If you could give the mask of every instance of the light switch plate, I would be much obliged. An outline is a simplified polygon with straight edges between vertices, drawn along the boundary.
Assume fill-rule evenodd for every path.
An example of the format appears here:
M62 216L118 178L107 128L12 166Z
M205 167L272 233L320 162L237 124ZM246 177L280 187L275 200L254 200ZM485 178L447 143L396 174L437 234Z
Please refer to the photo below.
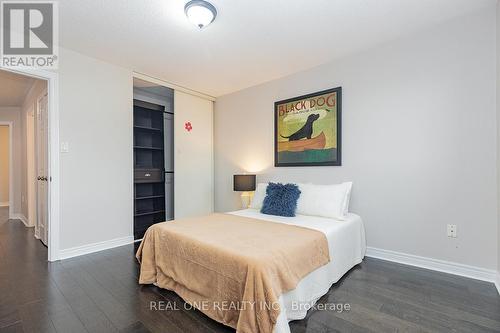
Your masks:
M61 153L68 153L69 151L69 143L67 142L61 142Z

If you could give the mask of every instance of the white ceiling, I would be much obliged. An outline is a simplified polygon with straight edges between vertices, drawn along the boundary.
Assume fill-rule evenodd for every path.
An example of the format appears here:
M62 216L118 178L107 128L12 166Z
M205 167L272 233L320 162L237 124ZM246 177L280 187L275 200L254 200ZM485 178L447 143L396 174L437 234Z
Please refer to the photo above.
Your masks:
M22 106L25 98L31 87L35 81L35 79L26 76L15 74L11 72L0 70L0 107L15 107Z
M60 0L60 33L62 46L214 96L222 95L325 63L341 57L487 6L494 6L497 0L211 0L219 12L217 19L207 28L200 31L186 19L183 10L186 0Z

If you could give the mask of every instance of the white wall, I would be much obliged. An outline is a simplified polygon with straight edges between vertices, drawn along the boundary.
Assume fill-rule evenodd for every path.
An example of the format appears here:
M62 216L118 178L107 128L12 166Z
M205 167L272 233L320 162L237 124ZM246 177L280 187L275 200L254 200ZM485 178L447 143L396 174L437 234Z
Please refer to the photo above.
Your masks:
M69 153L61 153L61 250L93 243L131 236L133 231L133 119L132 110L133 88L131 71L61 48L59 69L60 123L60 142L69 142Z
M497 116L497 183L498 181L497 190L498 190L497 197L499 200L497 203L498 212L497 219L498 224L497 229L498 234L497 243L497 256L498 260L497 267L498 274L497 275L497 287L500 294L500 1L497 5L496 17L497 19L496 42L497 50L496 48L497 72L496 96Z
M11 180L13 188L13 196L12 200L13 206L9 210L9 214L20 214L21 212L22 179L23 175L22 170L22 126L20 114L21 114L19 107L0 107L0 121L13 121L12 132L12 168L13 166L12 175L13 179Z
M0 206L9 205L9 146L10 142L9 135L9 125L0 125Z
M61 154L60 246L60 250L121 238L132 237L133 223L133 183L132 71L94 59L66 49L60 49L59 84L60 142L69 142L70 152ZM27 200L22 204L21 196L28 197L28 180L25 160L27 139L26 114L37 98L46 87L46 81L37 81L29 93L22 108L0 108L0 120L14 120L14 202L13 213L29 216Z
M490 8L364 52L287 77L218 98L215 107L215 130L216 210L225 211L238 209L238 194L232 191L232 174L244 171L258 173L258 181L277 180L320 183L335 183L347 180L354 181L351 210L361 215L365 222L368 246L461 263L490 269L497 268L497 196L495 82L495 12ZM343 87L343 167L313 167L273 168L273 103L279 100L339 86ZM458 238L452 239L446 236L446 223L458 224Z

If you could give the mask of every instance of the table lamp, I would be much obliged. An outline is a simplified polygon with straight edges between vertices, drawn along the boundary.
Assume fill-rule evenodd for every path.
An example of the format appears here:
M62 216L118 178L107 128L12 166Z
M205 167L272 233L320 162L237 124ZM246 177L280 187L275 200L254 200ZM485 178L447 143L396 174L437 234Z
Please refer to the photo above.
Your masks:
M256 188L256 175L250 175L244 174L246 175L233 175L233 190L242 192L241 197L242 204L242 208L245 209L249 207L251 199Z

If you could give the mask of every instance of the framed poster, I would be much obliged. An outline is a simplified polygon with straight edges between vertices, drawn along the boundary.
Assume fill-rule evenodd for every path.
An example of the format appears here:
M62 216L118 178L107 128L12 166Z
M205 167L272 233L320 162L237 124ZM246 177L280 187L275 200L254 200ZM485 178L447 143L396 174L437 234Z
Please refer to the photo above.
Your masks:
M275 167L294 166L341 166L341 87L331 89L276 102L274 111L275 115Z

